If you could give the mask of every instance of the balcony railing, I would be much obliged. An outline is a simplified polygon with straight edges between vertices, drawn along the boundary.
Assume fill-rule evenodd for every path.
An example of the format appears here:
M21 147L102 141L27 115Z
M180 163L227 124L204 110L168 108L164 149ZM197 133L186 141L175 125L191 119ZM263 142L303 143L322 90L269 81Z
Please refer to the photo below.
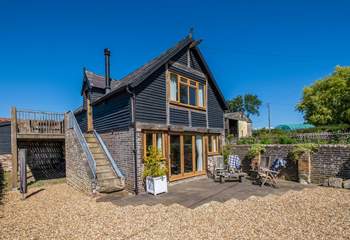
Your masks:
M17 125L17 134L35 134L46 135L44 134L51 135L60 135L64 134L65 127L64 126L64 113L59 113L47 112L27 110L15 110L15 117L16 117L15 121Z

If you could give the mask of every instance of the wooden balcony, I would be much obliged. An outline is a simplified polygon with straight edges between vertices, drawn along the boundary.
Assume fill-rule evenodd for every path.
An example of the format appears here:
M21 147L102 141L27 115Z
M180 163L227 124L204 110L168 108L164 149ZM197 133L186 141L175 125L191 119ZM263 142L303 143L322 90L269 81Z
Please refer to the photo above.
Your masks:
M17 139L64 139L64 132L65 128L64 123L64 113L57 113L45 112L26 110L15 110L15 117L17 118L12 120L16 125Z

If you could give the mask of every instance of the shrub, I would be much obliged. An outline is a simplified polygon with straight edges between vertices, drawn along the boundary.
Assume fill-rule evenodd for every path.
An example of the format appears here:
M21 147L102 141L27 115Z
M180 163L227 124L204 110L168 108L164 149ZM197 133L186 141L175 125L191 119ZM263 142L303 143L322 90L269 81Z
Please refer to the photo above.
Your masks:
M167 171L166 167L165 166L165 161L162 156L158 151L156 148L150 147L149 147L147 151L147 155L144 160L144 166L143 177L145 178L148 176L153 177L157 177L166 175Z

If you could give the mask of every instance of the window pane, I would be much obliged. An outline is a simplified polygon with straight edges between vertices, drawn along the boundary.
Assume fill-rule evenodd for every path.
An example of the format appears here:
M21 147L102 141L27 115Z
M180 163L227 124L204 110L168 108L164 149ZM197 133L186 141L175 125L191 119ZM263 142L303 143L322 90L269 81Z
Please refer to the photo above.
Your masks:
M197 102L196 97L196 88L191 87L189 88L190 90L189 94L190 98L190 105L196 106L197 105L196 102Z
M188 104L188 86L186 85L180 84L180 102L186 104Z
M209 136L208 139L208 144L209 152L213 152L212 137L213 136Z
M217 150L217 137L216 136L212 136L213 141L212 145L213 143L213 152L215 152L216 154Z
M177 75L175 74L171 74L170 91L170 100L177 101L178 101L178 90Z
M184 140L184 172L186 173L191 172L193 171L193 167L192 148L193 150L192 141L192 136L190 135L185 135L183 136Z
M157 149L160 154L163 154L163 148L162 137L162 133L157 133L157 140L156 138L157 142Z
M203 141L202 136L198 135L196 137L196 170L199 171L203 171Z
M178 135L171 135L170 138L170 157L171 171L171 175L177 175L181 173L181 169L180 144L180 136Z
M198 101L198 106L203 107L204 107L204 86L201 84L199 84L198 93L198 99L199 103Z
M146 141L145 139L146 143L146 154L148 154L148 151L151 146L152 148L152 133L146 133Z

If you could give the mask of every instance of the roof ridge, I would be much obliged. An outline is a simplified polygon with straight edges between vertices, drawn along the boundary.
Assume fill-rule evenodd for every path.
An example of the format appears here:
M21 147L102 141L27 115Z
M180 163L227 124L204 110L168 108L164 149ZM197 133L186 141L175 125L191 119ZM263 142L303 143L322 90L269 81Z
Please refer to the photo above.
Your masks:
M161 58L162 57L169 51L173 49L175 49L179 46L186 40L193 40L191 36L188 35L182 39L176 43L176 44L169 48L168 48L142 65L137 68L134 69L134 70L122 77L120 81L122 81L126 80L126 78L134 73L139 70L140 70L146 66L149 65L156 60Z

